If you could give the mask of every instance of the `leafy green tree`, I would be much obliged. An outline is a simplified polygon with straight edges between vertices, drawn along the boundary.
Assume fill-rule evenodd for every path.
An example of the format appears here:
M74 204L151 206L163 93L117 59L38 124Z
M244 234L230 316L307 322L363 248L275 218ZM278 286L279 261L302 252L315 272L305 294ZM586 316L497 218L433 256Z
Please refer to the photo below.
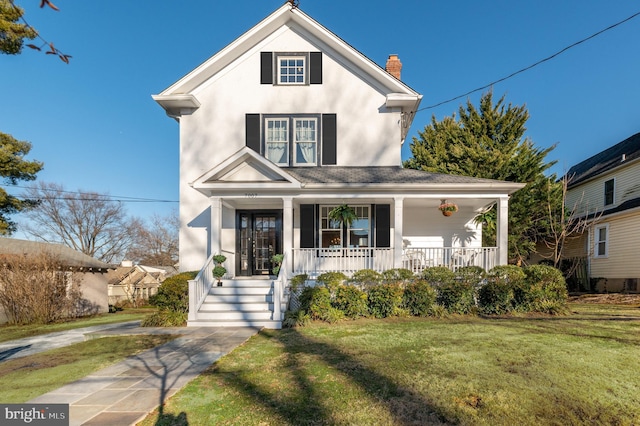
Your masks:
M15 6L11 0L0 0L0 52L7 54L19 54L22 50L25 39L31 40L37 37L37 32L23 21L20 22L24 12L22 8Z
M556 180L555 174L546 177L545 173L556 161L546 162L545 157L556 145L543 149L539 148L525 135L526 129L525 124L529 117L526 107L506 104L504 95L494 104L492 92L487 92L481 97L478 109L468 100L466 106L460 106L458 113L439 121L433 116L430 122L411 143L412 158L404 162L404 167L433 172L526 183L525 187L512 195L509 205L509 253L510 261L518 264L524 261L535 248L536 244L547 231L549 226L548 203L552 203L555 210L560 200L552 185ZM496 244L496 212L495 207L475 219L483 224L483 244L489 246Z
M0 177L7 183L14 185L19 181L30 181L35 179L37 174L43 167L43 163L36 161L28 161L24 159L31 149L31 143L24 141L20 141L7 134L0 132ZM16 226L14 222L10 220L8 216L27 209L34 206L35 202L28 199L21 199L7 193L6 189L0 188L0 235L9 235L16 230Z

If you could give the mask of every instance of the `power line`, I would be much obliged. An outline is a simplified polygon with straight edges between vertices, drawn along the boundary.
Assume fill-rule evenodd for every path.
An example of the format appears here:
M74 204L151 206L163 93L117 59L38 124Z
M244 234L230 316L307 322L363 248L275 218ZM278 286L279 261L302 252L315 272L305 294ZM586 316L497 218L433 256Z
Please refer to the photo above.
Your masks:
M579 45L632 19L640 15L640 11L606 28L599 31L564 48L551 55L528 66L499 79L485 85L452 98L417 110L417 112L435 108L442 105L462 98L479 91L484 90L498 83L502 82L539 65L556 57L570 49Z
M89 192L73 191L51 188L40 188L27 186L23 186L15 184L4 184L7 186L24 189L35 189L39 191L44 191L76 195L80 197L99 197L108 199L110 201L126 202L149 203L178 203L178 201L136 197L102 194L95 192ZM95 200L95 198L62 197L51 197L51 199L58 200L77 200L88 201Z

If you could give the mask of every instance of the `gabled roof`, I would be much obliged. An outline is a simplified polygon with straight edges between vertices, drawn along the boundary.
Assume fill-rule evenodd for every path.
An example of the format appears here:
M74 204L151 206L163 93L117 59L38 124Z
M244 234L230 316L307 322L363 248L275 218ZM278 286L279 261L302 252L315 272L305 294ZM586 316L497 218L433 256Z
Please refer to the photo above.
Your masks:
M612 170L620 166L626 165L630 162L640 158L640 132L611 147L577 164L570 168L566 175L569 179L569 188L573 187L596 176Z
M115 267L75 250L60 244L56 244L50 243L0 237L0 254L21 255L36 255L44 253L54 256L66 267L78 268L101 271L105 271L108 269L114 269Z
M277 166L248 147L242 147L241 149L224 161L195 180L190 185L194 188L206 194L213 189L219 189L226 186L234 189L243 188L254 188L258 187L276 189L293 189L302 187L300 183L283 169Z
M262 21L175 83L157 95L152 96L167 112L171 116L177 117L184 112L193 112L201 105L192 92L202 84L280 28L286 26L294 26L308 33L324 46L323 51L331 51L345 58L357 68L361 73L387 89L387 102L393 106L400 106L408 112L416 112L422 96L401 81L397 79L378 65L296 7L294 9L288 1Z

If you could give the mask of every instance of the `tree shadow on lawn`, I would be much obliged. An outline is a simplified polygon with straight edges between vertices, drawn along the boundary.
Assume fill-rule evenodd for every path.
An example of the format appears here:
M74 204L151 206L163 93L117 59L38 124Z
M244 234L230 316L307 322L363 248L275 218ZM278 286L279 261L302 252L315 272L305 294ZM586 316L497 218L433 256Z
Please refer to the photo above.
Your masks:
M445 416L432 403L410 389L400 386L390 378L364 365L356 358L327 343L311 339L293 329L274 332L264 330L259 333L275 339L283 345L288 359L283 367L292 375L295 382L296 398L288 398L282 395L278 389L267 388L259 382L248 380L243 371L226 372L222 373L212 369L204 373L210 375L220 375L227 386L231 386L242 395L251 399L253 403L260 405L286 420L290 424L337 424L341 422L332 418L331 407L327 406L326 402L314 383L316 378L306 370L307 365L301 362L299 355L308 355L321 359L325 365L347 377L372 399L386 407L387 411L393 419L393 424L402 425L438 425L449 424Z
M640 345L640 335L628 329L626 333L621 330L612 330L609 325L632 322L637 322L640 329L640 317L635 318L611 316L590 318L586 317L573 317L569 315L567 316L527 317L523 318L504 316L483 316L482 318L488 321L494 321L505 326L510 322L509 327L518 328L528 333L537 334L547 334L551 333L567 335L584 338L588 338L609 340L628 345ZM588 327L582 327L580 323L587 322Z

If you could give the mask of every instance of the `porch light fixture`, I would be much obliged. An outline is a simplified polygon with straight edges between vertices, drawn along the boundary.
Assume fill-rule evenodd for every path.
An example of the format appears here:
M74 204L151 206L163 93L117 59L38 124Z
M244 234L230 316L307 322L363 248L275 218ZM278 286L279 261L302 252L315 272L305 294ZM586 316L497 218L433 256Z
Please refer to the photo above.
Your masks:
M458 211L458 206L454 203L449 202L448 203L446 199L442 199L440 204L438 208L442 213L445 216L451 216L453 213Z

